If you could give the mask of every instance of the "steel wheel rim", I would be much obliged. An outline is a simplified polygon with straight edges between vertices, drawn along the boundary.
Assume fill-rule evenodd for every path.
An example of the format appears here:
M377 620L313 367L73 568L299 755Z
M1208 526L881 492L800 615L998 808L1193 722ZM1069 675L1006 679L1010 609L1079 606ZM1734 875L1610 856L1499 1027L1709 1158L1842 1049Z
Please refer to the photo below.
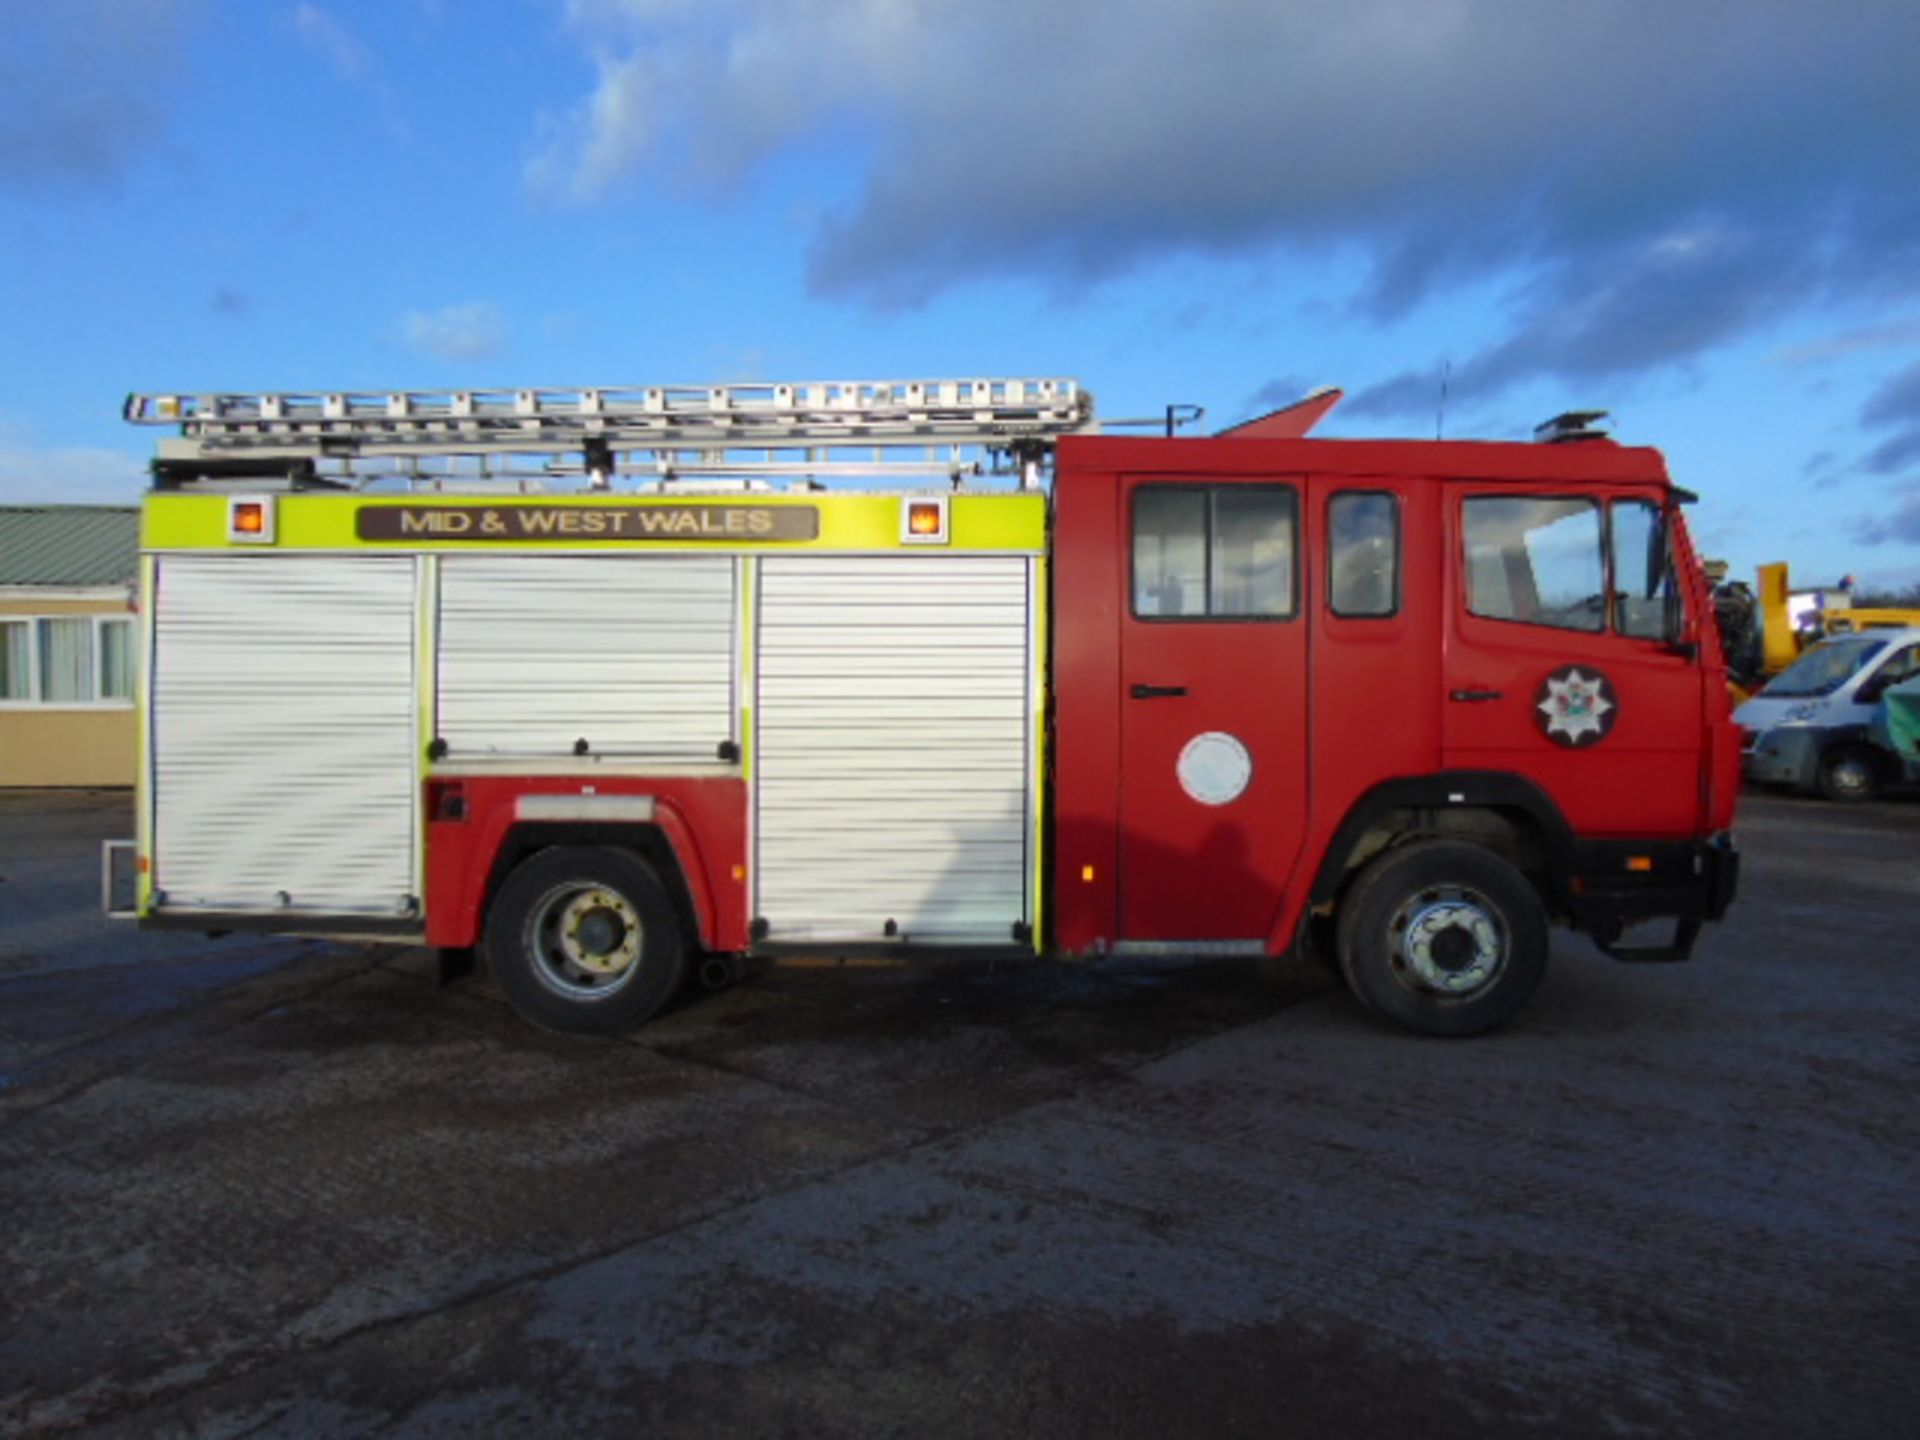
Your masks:
M1829 776L1835 788L1847 794L1857 794L1864 793L1868 785L1867 765L1856 757L1847 757L1834 762L1829 769Z
M1395 911L1388 928L1393 973L1402 985L1417 992L1457 1000L1480 994L1496 983L1507 968L1512 950L1510 931L1500 911L1483 893L1463 885L1426 886L1406 899Z
M644 949L645 928L632 901L613 887L591 882L570 881L550 888L530 910L524 940L537 979L550 991L569 1000L601 1001L625 989L639 972Z

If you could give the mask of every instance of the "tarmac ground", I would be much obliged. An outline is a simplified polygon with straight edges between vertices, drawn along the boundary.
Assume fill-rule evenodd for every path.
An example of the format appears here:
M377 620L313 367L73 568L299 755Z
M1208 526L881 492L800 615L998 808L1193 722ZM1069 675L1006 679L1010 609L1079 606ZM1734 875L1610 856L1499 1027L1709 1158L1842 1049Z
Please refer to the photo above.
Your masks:
M1743 897L1687 965L1622 966L1558 931L1547 981L1513 1026L1474 1041L1423 1041L1380 1030L1317 969L1263 981L1245 962L782 968L719 994L696 993L623 1039L559 1038L520 1023L484 979L439 988L426 952L265 938L146 933L97 917L98 840L131 830L124 795L9 793L0 806L0 1434L118 1436L612 1434L660 1436L1892 1436L1920 1425L1920 802L1908 796L1857 807L1755 794L1742 801Z

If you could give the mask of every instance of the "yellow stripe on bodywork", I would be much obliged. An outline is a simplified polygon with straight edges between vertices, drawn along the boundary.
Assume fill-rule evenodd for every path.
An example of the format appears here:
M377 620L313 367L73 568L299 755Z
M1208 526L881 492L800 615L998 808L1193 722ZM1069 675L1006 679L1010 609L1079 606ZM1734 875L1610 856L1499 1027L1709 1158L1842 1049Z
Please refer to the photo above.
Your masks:
M939 546L902 543L902 514L908 495L825 492L795 494L515 496L495 502L472 497L371 496L352 494L291 493L274 496L276 543L233 545L228 534L228 501L226 495L159 493L148 496L142 515L142 544L147 550L322 551L536 553L789 553L815 551L871 553L1040 552L1045 546L1046 507L1044 495L1036 491L952 495L950 502L950 543ZM367 507L468 510L480 505L497 510L613 509L661 507L682 510L711 507L738 509L744 500L764 508L809 508L818 513L818 535L806 540L770 541L574 537L528 542L413 536L401 541L360 539L356 533L356 516Z

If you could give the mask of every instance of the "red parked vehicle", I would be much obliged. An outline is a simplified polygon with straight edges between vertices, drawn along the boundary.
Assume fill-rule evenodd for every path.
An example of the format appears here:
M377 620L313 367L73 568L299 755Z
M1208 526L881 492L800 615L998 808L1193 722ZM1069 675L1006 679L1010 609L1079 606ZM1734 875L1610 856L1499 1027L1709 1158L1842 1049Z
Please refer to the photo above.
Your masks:
M635 390L132 397L129 418L181 427L162 447L145 516L146 719L133 908L146 924L367 936L479 951L527 1018L558 1029L615 1030L654 1014L697 962L720 974L738 957L814 951L1283 954L1304 945L1336 963L1370 1012L1421 1034L1468 1035L1510 1019L1542 978L1551 923L1578 928L1619 959L1681 959L1734 896L1739 858L1729 839L1740 759L1709 597L1661 456L1595 435L1578 415L1535 444L1306 439L1327 399L1206 440L1103 434L1073 382L1012 380ZM937 489L825 489L823 477L896 475L904 453L933 467ZM1628 946L1625 928L1656 919L1673 933ZM983 457L1019 476L996 485L969 478ZM547 489L567 456L585 488Z

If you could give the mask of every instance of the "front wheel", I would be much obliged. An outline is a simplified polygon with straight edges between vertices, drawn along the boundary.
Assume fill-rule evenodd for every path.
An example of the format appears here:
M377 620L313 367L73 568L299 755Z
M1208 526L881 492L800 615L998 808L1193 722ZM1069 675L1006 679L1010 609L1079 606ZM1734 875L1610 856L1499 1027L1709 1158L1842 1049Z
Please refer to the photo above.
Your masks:
M1382 1019L1425 1036L1466 1036L1505 1024L1524 1005L1544 974L1549 940L1544 906L1526 878L1503 858L1476 846L1434 839L1390 850L1370 864L1347 894L1339 912L1338 947L1342 973L1365 1008Z
M676 907L654 870L632 852L609 847L554 847L537 853L512 870L493 901L486 924L485 943L490 969L518 1013L535 1024L558 1031L611 1033L631 1028L652 1016L678 990L686 973L688 953Z
M1872 799L1878 792L1880 781L1879 767L1872 752L1858 745L1842 745L1829 751L1821 758L1816 774L1816 787L1823 798L1844 803L1861 802Z

